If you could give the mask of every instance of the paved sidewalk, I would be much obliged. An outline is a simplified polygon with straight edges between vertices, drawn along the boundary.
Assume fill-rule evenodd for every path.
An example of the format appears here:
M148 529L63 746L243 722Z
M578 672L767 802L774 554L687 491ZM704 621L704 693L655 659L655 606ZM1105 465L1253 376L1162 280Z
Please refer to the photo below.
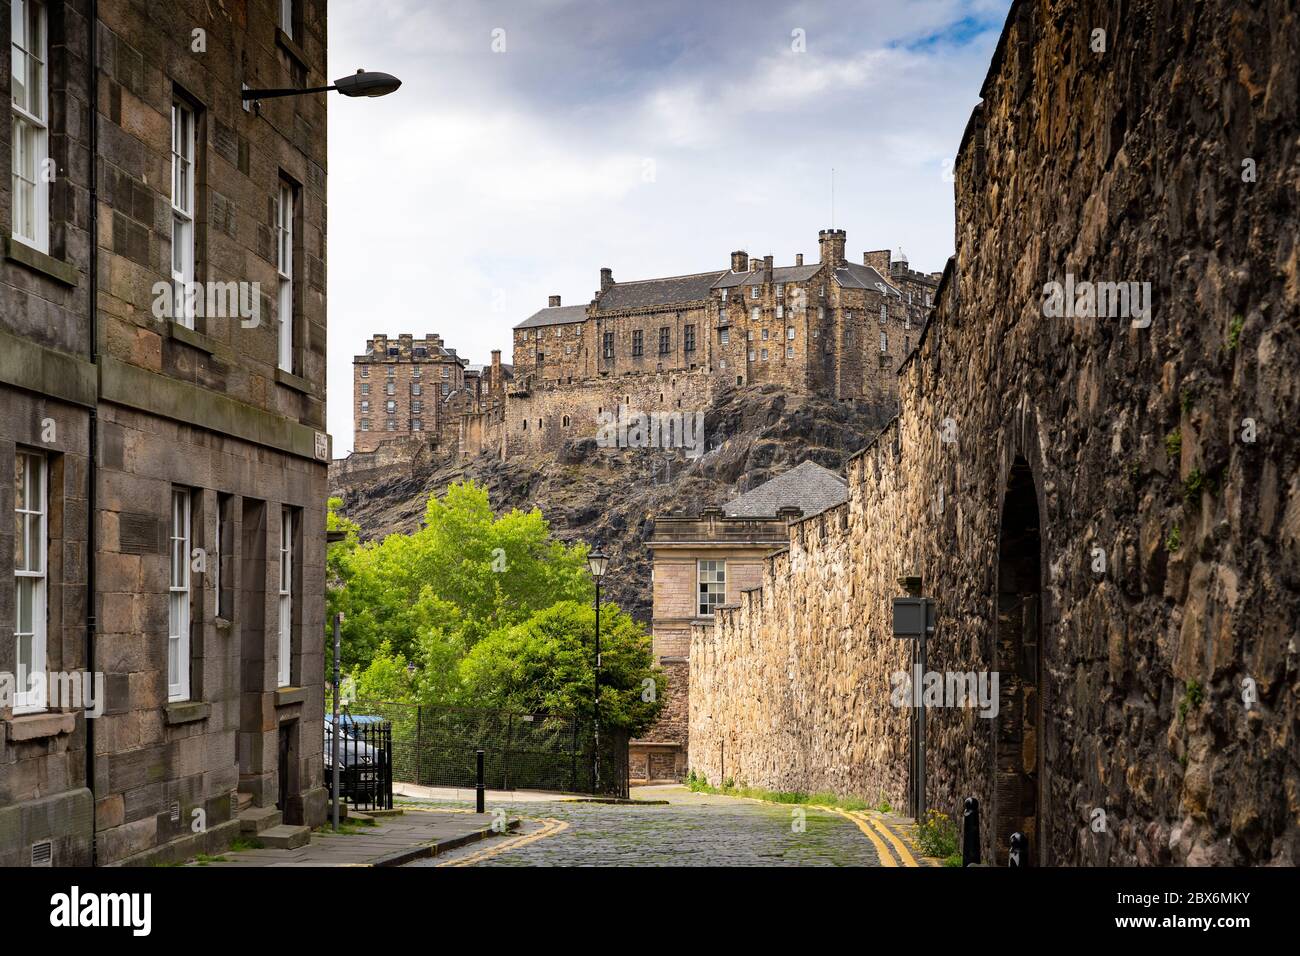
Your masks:
M265 848L225 852L216 860L191 864L225 868L260 867L394 866L443 853L470 843L502 836L492 830L493 814L479 814L449 809L407 809L400 815L377 817L375 826L348 825L349 833L334 833L328 827L312 832L310 843L297 849L287 850ZM508 829L517 829L519 820L507 820Z

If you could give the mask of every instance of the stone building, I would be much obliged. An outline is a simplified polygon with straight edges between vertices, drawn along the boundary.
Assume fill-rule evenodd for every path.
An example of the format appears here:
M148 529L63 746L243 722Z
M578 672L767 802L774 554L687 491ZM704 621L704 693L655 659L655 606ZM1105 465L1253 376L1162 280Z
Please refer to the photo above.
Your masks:
M844 479L808 460L718 508L703 508L697 517L671 516L656 518L648 546L652 554L652 653L666 675L669 684L660 718L640 739L632 740L629 750L629 776L637 782L681 781L687 772L688 730L689 659L692 630L710 627L716 609L736 606L742 594L761 585L764 558L788 546L790 521L842 504L847 495Z
M508 449L544 447L560 437L593 431L599 412L639 396L652 408L705 407L718 385L778 384L792 390L867 400L891 411L896 398L896 369L917 340L922 321L931 306L939 275L918 273L885 250L864 253L861 265L845 258L846 231L828 228L819 234L819 261L805 265L801 253L790 266L774 266L773 256L751 258L744 250L731 253L728 269L667 278L616 282L609 268L600 269L600 288L588 304L563 306L559 295L514 328L514 377L505 430Z
M1100 0L1016 0L956 156L956 250L938 287L936 309L899 374L900 415L848 463L848 502L791 526L788 549L765 562L762 584L693 638L690 654L690 766L715 781L722 775L776 790L829 791L914 807L920 788L907 694L913 643L892 637L890 599L914 589L938 602L927 665L944 680L943 705L927 709L924 802L956 819L969 795L981 801L983 857L1005 863L1012 832L1024 835L1033 865L1296 864L1300 861L1297 621L1300 617L1300 462L1296 441L1300 250L1296 237L1300 87L1292 80L1300 26L1289 3L1190 6L1176 29L1161 28L1167 6L1146 0L1119 7ZM951 677L1000 682L985 707L951 696ZM1058 314L1050 304L1062 285L1074 288L1071 313ZM1094 29L1110 38L1104 55L1089 48Z
M326 31L324 0L255 0L232 7L197 2L14 0L7 55L15 121L2 132L12 167L0 195L5 234L0 283L0 510L15 516L0 525L0 633L0 685L47 672L49 693L0 694L0 865L146 863L219 847L240 831L240 808L260 823L322 823L324 501L329 443L325 433L325 97L277 98L244 108L241 88L324 85ZM70 694L70 676L102 679L102 693Z
M445 346L440 335L427 333L422 341L406 333L393 338L379 334L367 340L365 352L353 358L354 452L372 452L384 443L403 442L431 443L457 449L466 428L482 429L482 423L465 421L482 415L499 420L502 413L507 386L512 374L511 366L500 363L500 350L493 350L490 366L472 366L452 349Z

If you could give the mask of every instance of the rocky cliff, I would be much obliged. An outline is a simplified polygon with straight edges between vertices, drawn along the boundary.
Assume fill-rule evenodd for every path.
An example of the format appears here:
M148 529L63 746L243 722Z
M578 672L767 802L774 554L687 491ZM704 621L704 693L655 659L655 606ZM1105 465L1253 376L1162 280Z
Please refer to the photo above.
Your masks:
M497 511L539 507L560 539L600 543L613 558L605 586L610 598L645 622L650 620L650 558L646 547L656 516L693 511L712 504L721 504L807 459L836 471L892 417L893 409L861 402L792 395L771 385L722 389L704 415L705 452L693 461L681 451L600 447L593 433L565 441L548 453L504 459L491 454L460 462L439 460L423 449L374 457L356 455L330 469L331 495L343 498L343 513L361 525L363 540L417 529L430 494L437 494L456 481L472 479L486 486Z

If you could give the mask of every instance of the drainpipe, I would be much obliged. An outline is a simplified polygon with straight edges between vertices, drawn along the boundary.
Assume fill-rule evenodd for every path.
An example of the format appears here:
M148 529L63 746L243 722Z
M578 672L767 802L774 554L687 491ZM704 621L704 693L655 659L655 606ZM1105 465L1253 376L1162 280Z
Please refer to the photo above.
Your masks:
M97 189L98 174L97 165L98 151L97 122L98 106L97 57L97 0L88 0L87 94L89 107L88 148L90 165L89 178L89 236L88 291L90 362L95 365L98 378L97 303L98 212ZM96 405L90 410L89 421L86 563L86 618L85 663L88 674L95 674L95 640L97 628L96 554L97 550L97 426L98 379L96 387ZM83 718L85 723L86 773L87 786L91 793L91 866L98 864L95 786L95 755L93 721L87 717L83 706Z

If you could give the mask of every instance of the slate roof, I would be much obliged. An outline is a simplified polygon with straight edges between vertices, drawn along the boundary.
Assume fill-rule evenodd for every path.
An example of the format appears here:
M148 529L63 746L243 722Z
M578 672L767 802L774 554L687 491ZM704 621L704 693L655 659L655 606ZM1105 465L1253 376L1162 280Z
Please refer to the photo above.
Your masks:
M773 268L772 281L779 282L805 281L815 275L821 267L820 262L810 265L778 267ZM762 272L756 270L745 273L725 272L712 287L715 288L730 288L738 286L752 286L762 284Z
M887 294L901 298L901 292L874 268L869 266L847 262L835 270L835 279L841 287L850 288L878 289L878 284L884 287L883 291Z
M599 296L596 307L599 312L605 312L689 303L707 299L714 284L725 273L714 271L705 273L665 278L614 283Z
M847 482L838 475L811 461L806 461L723 505L725 515L743 517L774 517L780 508L788 506L800 507L805 517L814 515L848 500Z
M514 327L516 329L577 323L585 320L587 316L587 304L580 305L545 307Z

